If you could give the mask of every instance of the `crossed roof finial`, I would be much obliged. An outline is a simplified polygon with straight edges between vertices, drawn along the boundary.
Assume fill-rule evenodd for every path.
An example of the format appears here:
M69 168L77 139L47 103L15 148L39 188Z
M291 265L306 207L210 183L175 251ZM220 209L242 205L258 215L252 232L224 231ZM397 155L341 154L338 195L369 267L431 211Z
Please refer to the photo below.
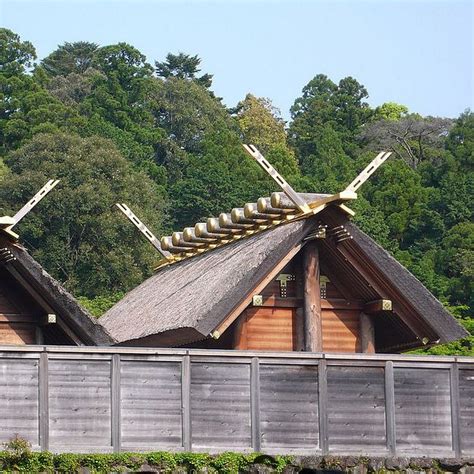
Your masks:
M0 217L0 234L3 233L7 235L10 239L17 240L19 236L11 229L16 225L58 184L60 180L49 180L34 196L34 197L27 202L13 217L8 216L4 216Z
M170 236L162 237L159 241L150 231L125 204L116 204L124 214L142 233L164 258L159 262L158 268L202 253L264 230L298 219L307 218L320 212L330 205L336 205L347 214L354 215L353 211L343 203L357 198L356 192L361 186L391 154L391 152L380 152L362 172L342 191L332 195L327 194L297 193L265 158L255 146L244 144L244 149L269 175L279 186L283 192L272 193L271 197L262 197L255 203L248 203L242 208L233 208L230 213L221 213L218 218L212 217L205 222L198 223L193 227L187 227L181 232L175 232Z

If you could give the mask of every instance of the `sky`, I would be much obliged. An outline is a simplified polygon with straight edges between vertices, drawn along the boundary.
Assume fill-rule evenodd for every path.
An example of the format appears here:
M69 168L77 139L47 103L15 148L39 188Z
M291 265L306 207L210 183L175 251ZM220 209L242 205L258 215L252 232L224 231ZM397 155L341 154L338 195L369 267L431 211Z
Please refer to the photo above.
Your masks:
M305 85L317 74L324 73L335 82L346 76L353 76L368 89L370 105L376 106L386 102L398 102L423 115L455 117L468 108L474 109L474 0L354 0L350 1L230 0L201 1L197 0L49 0L0 0L0 24L33 43L41 60L60 44L82 40L106 45L124 41L138 48L152 64L157 60L162 61L168 52L196 54L202 59L202 71L214 74L213 89L228 107L234 106L249 92L257 96L270 98L286 120L290 118L289 109Z

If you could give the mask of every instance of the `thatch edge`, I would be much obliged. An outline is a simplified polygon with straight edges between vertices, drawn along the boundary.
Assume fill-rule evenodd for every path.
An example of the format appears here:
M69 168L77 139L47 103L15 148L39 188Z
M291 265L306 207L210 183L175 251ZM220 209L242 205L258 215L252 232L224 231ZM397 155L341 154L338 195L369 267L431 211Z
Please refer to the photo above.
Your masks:
M376 267L381 269L394 287L409 300L412 305L416 307L418 312L429 326L440 336L440 343L452 342L468 336L469 334L463 326L449 313L438 299L406 268L386 250L369 236L362 231L352 222L347 222L346 226L353 237L354 242L359 246L366 256Z
M64 320L79 337L85 343L91 345L111 345L116 342L104 327L87 310L83 308L73 296L57 281L48 273L42 267L27 251L26 249L18 244L9 245L9 249L15 257L16 260L10 263L19 272L29 280L35 288L48 303Z

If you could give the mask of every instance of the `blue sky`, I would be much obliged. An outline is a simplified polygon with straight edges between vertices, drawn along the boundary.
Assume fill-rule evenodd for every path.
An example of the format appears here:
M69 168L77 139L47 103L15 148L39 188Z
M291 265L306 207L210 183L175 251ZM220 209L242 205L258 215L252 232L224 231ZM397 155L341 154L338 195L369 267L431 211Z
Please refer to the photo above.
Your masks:
M0 0L0 24L13 30L34 44L41 59L65 41L87 40L103 45L126 41L143 52L151 63L164 58L168 52L198 54L202 59L202 71L214 74L214 90L228 106L234 106L247 92L271 98L285 118L289 118L289 109L305 84L318 73L324 73L336 82L349 74L367 87L370 96L369 103L374 106L389 101L399 102L424 115L456 116L468 107L474 108L474 2L450 0L309 1L285 0L264 1L236 0L219 1L105 0L60 1Z

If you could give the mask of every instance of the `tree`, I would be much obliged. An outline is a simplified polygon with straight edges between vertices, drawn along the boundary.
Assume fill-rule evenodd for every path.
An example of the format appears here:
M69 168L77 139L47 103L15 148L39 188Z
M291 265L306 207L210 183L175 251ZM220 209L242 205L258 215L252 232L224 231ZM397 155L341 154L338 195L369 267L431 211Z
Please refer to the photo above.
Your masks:
M370 181L364 185L364 195L372 205L379 209L384 215L390 230L390 237L398 241L404 250L413 243L414 235L408 237L411 229L420 228L426 221L428 214L428 206L430 194L430 190L422 185L420 176L400 159L390 159L377 172Z
M312 154L300 155L300 162L301 170L306 182L305 191L310 192L333 193L341 191L350 181L355 174L354 163L350 157L346 154L343 145L343 139L328 123L327 125L316 128L312 137Z
M153 82L151 66L147 63L144 55L134 47L125 43L121 43L100 48L95 52L93 66L101 74L93 74L91 91L86 96L79 105L79 109L84 116L88 117L87 125L81 133L87 135L97 134L113 139L127 157L152 177L163 183L164 169L160 169L157 165L155 157L157 147L163 138L163 131L157 127L148 100Z
M336 129L342 133L349 135L350 139L354 137L354 133L358 131L360 127L367 122L371 115L371 111L368 104L363 100L369 97L366 88L351 77L347 77L340 80L338 86L333 95L332 100L335 107L335 117L337 125Z
M36 58L36 52L34 47L30 41L22 41L19 36L10 30L5 28L0 28L0 73L3 76L9 77L23 73L25 73L27 69L32 67L33 63Z
M166 56L166 60L162 62L155 61L156 72L159 77L166 79L173 77L181 79L193 81L206 88L210 88L212 84L212 75L208 74L204 74L198 78L197 75L200 71L199 67L201 60L197 55L191 56L181 52L177 55L170 53Z
M387 120L394 121L399 120L406 117L409 111L407 107L403 105L392 102L387 102L377 107L374 112L373 119L374 121L379 120Z
M241 207L247 202L255 202L260 196L269 196L271 192L275 190L275 183L243 150L239 137L231 130L210 132L203 141L200 154L189 154L182 178L170 187L170 197L177 227L192 225L201 220L213 216L217 216L222 212L229 212L234 207ZM278 149L273 149L274 155L268 155L271 160L277 159Z
M371 147L378 149L388 149L407 162L412 168L416 169L419 164L430 157L430 150L443 147L442 145L452 125L452 121L448 119L436 117L428 117L424 118L416 114L411 115L396 121L390 120L380 120L366 125L360 135L363 140L371 144Z
M91 93L94 85L94 80L97 74L102 74L93 68L89 68L83 73L71 73L66 76L59 75L49 80L45 86L50 93L64 104L68 106L77 106L83 102Z
M257 98L251 94L247 94L244 100L239 103L236 108L236 115L243 141L255 145L265 154L276 145L286 146L286 134L284 121L281 119L279 110L275 108L270 100L266 98Z
M285 178L289 182L295 184L300 178L301 174L294 153L287 144L287 139L284 121L281 119L279 110L275 108L270 100L265 98L258 98L248 93L244 100L240 102L234 110L243 143L253 144L263 153L268 160Z
M9 30L1 29L0 34L1 47L0 80L0 153L4 154L8 151L16 148L36 133L59 130L69 127L74 130L80 125L81 119L73 109L66 107L58 100L53 97L27 73L27 68L31 67L36 54L31 43L23 41L15 34Z
M153 263L159 257L149 244L138 238L133 226L127 224L114 208L115 202L125 202L160 235L166 203L165 193L142 173L133 170L111 141L96 137L83 138L70 134L37 134L30 142L8 156L7 162L12 171L8 179L3 181L0 191L0 202L5 203L4 213L11 213L22 205L50 178L60 179L60 185L17 227L22 241L49 272L74 293L90 297L126 290L137 284L148 274Z
M326 76L321 74L316 76L304 87L302 96L296 99L291 111L293 121L290 127L290 135L296 147L301 154L310 154L314 152L312 138L317 128L330 126L337 132L341 134L345 147L351 145L351 141L361 126L368 121L371 113L368 104L363 100L368 97L367 90L352 77L347 77L340 80L338 86Z
M171 184L182 178L184 171L187 166L189 154L201 154L204 141L208 135L216 133L226 134L231 130L233 135L237 136L237 127L221 102L214 97L203 87L195 82L170 76L167 80L154 79L149 95L150 105L155 125L164 131L164 138L157 147L157 162L166 166Z
M450 292L450 303L455 305L468 304L472 310L474 307L474 223L470 222L464 222L456 225L447 232L442 244L442 249L439 255L439 263L442 271L450 278L449 282Z
M474 165L474 113L468 109L457 119L446 140L446 148L452 152L454 156L458 158L461 165L465 165L468 171L472 172Z
M41 61L41 65L48 75L53 77L60 76L66 76L70 74L84 74L92 65L94 56L98 48L98 44L82 41L70 43L66 42L60 46L53 52Z

